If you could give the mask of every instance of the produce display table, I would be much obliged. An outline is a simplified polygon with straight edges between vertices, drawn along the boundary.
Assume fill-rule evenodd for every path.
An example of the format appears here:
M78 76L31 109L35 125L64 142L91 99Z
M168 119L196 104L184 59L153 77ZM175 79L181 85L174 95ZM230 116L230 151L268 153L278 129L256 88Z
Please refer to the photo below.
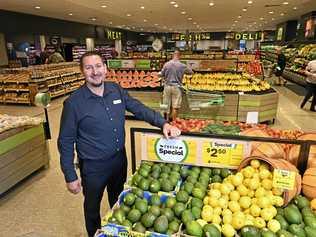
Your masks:
M27 126L11 129L0 134L0 195L4 193L16 184L34 172L43 167L48 167L49 163L49 150L45 138L43 126L42 124L35 126Z

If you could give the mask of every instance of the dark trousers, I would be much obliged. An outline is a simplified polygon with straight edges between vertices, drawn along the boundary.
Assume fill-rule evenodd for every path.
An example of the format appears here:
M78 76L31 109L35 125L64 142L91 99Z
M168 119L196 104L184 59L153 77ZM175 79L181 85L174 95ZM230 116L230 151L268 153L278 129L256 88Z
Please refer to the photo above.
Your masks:
M97 229L101 228L100 206L105 188L107 188L108 196L109 203L111 208L113 207L123 189L127 174L127 161L126 154L125 150L120 152L119 152L114 156L108 159L102 160L90 160L80 159L80 171L81 175L84 198L84 212L86 228L88 233L88 237L93 237Z
M301 108L303 108L307 102L312 96L312 101L311 105L310 110L315 110L316 102L316 84L311 83L307 82L306 89L306 94L301 104Z

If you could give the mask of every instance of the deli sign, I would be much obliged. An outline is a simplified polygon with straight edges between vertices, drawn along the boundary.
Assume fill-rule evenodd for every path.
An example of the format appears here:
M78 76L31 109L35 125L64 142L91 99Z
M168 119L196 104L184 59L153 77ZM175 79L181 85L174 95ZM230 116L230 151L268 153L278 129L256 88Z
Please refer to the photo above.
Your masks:
M120 40L122 37L122 33L120 32L115 31L107 30L107 38L110 40Z
M239 33L237 31L234 35L234 39L237 40L261 40L263 37L263 32L243 32Z

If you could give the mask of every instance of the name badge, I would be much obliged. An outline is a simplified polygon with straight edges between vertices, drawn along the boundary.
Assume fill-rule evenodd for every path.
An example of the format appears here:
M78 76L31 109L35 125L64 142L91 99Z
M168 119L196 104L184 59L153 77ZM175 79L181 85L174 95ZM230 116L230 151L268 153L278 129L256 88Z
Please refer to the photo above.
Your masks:
M113 100L113 104L119 104L123 102L119 99L117 100Z

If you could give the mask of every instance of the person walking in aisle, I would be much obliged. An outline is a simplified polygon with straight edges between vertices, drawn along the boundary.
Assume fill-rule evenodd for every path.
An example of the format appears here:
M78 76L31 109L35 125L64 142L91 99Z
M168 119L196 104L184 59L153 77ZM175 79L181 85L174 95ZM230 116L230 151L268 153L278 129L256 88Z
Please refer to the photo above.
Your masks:
M282 48L278 48L276 51L278 57L277 58L277 63L275 73L276 76L278 77L276 85L281 85L283 86L287 81L281 77L283 76L282 75L286 65L286 58L281 49Z
M314 112L316 111L315 109L316 103L316 60L314 60L309 62L305 70L306 78L306 94L300 106L302 108L304 107L308 100L312 97L313 97L312 100L310 110Z
M163 103L164 105L168 105L168 116L167 116L169 120L175 120L177 116L179 108L181 107L182 99L182 81L184 74L193 74L192 70L184 64L180 62L181 54L179 50L175 50L173 54L173 59L164 64L163 68L160 74L164 79Z
M125 110L132 112L136 118L143 120L157 127L162 128L163 133L166 138L180 136L180 130L166 122L160 114L148 108L137 100L129 96L128 92L121 88L118 84L111 82L104 82L107 71L107 67L103 62L101 56L95 52L88 52L81 57L80 64L81 71L84 75L86 83L65 100L61 118L61 123L58 141L58 147L60 154L60 160L61 166L65 179L67 188L71 193L76 194L80 193L82 188L84 197L84 211L86 227L89 237L93 237L96 231L101 227L100 209L100 205L105 188L107 188L109 204L111 208L115 204L126 180L127 170L127 161L125 149ZM77 176L74 166L74 145L78 154L81 180Z

